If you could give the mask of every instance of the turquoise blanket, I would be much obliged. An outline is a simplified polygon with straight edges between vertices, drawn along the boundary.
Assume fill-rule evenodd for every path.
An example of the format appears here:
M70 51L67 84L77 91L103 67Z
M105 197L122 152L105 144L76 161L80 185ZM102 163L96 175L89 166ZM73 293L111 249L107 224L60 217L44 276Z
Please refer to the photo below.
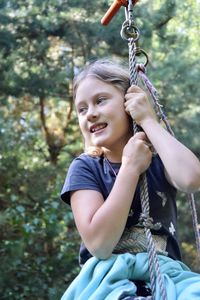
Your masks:
M136 287L131 280L143 280L149 284L148 261L148 257L147 253L139 253L135 255L124 253L126 254L112 255L108 260L100 260L94 257L89 259L84 266L79 274L71 284L60 300L118 300L130 296L136 295ZM200 300L200 275L190 271L186 265L178 261L175 261L166 256L158 255L161 271L166 289L168 300ZM157 284L155 300L159 300L161 299L158 282Z

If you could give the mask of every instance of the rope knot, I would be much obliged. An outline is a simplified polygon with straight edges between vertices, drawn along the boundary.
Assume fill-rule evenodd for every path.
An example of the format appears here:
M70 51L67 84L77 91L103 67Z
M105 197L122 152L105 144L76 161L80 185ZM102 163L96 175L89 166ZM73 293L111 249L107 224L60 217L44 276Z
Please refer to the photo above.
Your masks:
M146 73L146 69L144 64L140 63L137 63L136 66L138 73L140 71L144 73L145 74Z
M149 213L144 213L144 212L140 214L139 222L146 228L151 229L152 229L153 225L153 218L152 218L147 214Z
M158 222L154 224L153 223L153 218L148 215L150 214L146 213L141 213L140 215L139 222L143 227L144 225L144 228L156 230L159 230L161 227L162 226L160 222Z

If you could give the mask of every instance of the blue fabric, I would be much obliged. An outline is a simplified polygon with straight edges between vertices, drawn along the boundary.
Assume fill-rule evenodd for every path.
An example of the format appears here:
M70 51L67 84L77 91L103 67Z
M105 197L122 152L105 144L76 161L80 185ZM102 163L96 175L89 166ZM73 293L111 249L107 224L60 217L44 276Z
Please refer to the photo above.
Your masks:
M113 256L106 260L100 260L94 257L90 258L86 263L79 274L71 284L60 300L118 300L130 296L136 295L136 286L129 280L142 280L149 284L148 259L147 253L141 253L134 255L127 253ZM190 271L190 269L183 263L164 256L158 255L161 271L166 289L168 300L200 300L200 275ZM157 284L155 300L161 300L158 282Z

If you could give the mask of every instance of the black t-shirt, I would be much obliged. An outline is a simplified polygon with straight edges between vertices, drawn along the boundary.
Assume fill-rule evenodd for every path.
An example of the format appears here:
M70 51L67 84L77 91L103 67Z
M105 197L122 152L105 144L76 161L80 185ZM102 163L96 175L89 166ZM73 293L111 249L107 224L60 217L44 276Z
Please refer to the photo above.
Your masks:
M164 173L164 167L158 155L153 157L150 166L146 173L148 187L150 211L150 215L153 219L155 223L161 223L161 228L155 234L167 236L167 242L166 251L171 258L180 260L181 256L176 234L177 228L177 211L175 199L176 195L176 189L168 183ZM104 200L106 200L112 188L116 178L113 168L117 174L120 167L121 163L112 163L108 164L106 160L103 156L99 157L92 157L86 154L81 154L80 156L74 159L69 168L61 194L61 199L70 205L70 192L72 191L84 189L99 191L103 196ZM138 224L141 211L139 183L136 189L131 208L131 212L128 217L126 225L126 229ZM83 243L80 248L80 264L84 264L85 262L91 255L84 245Z

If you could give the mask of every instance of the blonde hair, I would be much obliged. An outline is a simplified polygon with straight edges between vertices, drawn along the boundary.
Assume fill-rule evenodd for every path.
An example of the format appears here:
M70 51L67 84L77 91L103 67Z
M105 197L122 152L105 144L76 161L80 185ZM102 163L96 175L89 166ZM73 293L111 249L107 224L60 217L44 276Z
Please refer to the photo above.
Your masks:
M130 78L128 68L125 67L120 64L107 59L100 59L93 62L92 62L88 65L74 78L73 87L73 93L74 101L76 97L76 93L80 83L88 76L92 76L106 83L112 84L115 87L119 90L125 95L125 94L127 90L130 86ZM92 145L89 145L85 144L85 153L86 153L92 156L100 156L104 153L103 148L96 147Z

